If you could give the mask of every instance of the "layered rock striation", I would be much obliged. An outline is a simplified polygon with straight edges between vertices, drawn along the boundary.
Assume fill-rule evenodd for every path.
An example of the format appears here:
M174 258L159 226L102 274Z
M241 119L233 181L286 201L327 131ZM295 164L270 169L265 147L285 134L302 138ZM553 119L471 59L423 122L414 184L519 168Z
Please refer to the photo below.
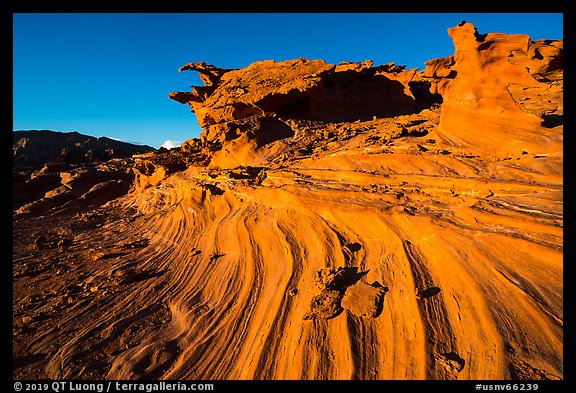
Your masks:
M203 130L199 138L186 141L180 148L138 154L129 159L132 179L120 188L108 179L96 187L56 165L51 176L59 182L84 184L80 197L65 209L28 207L14 215L13 375L15 379L316 379L557 380L563 378L563 68L562 41L531 41L527 35L481 34L468 22L448 30L456 49L452 57L430 60L421 72L393 64L374 66L371 61L330 65L321 60L260 61L242 69L221 69L205 63L190 63L180 69L199 72L204 85L169 97L192 108ZM68 187L37 194L54 202ZM98 176L114 168L112 160L97 165ZM98 196L112 190L122 191L107 200Z

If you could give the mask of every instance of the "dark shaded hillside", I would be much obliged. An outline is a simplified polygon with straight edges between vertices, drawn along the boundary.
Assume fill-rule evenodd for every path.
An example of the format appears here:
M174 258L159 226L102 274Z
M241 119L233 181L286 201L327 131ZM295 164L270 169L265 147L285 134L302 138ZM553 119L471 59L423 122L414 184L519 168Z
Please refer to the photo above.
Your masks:
M73 164L106 161L112 158L126 158L136 154L154 151L152 147L144 145L136 145L111 139L106 137L94 137L75 132L58 132L46 130L32 130L28 131L13 131L13 168L41 168L47 163L57 161Z

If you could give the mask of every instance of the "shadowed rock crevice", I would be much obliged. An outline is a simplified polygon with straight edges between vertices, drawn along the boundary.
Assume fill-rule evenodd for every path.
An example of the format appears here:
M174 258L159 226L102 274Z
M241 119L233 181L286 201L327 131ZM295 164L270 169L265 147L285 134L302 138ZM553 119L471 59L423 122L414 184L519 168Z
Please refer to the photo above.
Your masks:
M211 127L209 132L217 134L214 137L218 138L221 142L231 141L245 135L251 140L256 141L256 148L264 146L279 140L294 136L294 130L288 125L276 117L266 116L251 116L237 121L228 122L215 126ZM211 134L207 134L204 138L211 138Z
M551 128L563 125L563 115L555 114L546 114L542 115L542 126L547 128Z
M362 72L351 70L337 72L326 77L321 85L314 91L295 102L279 110L280 115L284 117L302 120L312 120L326 122L364 121L375 118L390 117L414 113L414 98L405 95L405 86L400 82L390 79L384 75L376 74L374 69L367 69Z
M13 369L15 369L36 363L45 359L47 355L48 354L41 353L37 354L34 354L17 357L13 358Z
M443 101L441 94L431 92L436 90L433 87L432 82L424 80L425 81L413 81L409 83L410 90L415 98L414 105L417 112L431 107L437 105L441 105Z

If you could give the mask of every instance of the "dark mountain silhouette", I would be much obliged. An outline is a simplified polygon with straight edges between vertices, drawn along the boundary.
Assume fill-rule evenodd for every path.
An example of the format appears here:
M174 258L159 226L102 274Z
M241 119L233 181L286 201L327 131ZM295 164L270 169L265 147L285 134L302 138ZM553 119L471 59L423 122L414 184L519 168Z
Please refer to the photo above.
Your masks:
M13 131L13 168L41 168L48 162L64 162L68 164L75 164L106 161L112 158L128 158L135 154L143 153L156 150L148 145L137 145L119 141L104 137L94 137L75 132L59 132L47 130L32 130L28 131Z

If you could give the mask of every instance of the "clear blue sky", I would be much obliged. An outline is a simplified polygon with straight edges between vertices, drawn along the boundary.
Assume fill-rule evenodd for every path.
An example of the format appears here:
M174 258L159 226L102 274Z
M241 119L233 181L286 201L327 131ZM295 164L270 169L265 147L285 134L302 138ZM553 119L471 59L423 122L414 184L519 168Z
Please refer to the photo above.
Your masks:
M191 85L203 85L193 71L177 73L180 66L193 61L202 61L226 68L241 68L259 60L272 59L277 61L298 58L322 59L329 62L374 60L375 65L393 62L423 69L424 61L453 54L454 48L446 30L464 20L474 23L480 33L496 32L529 34L532 39L563 39L563 15L548 13L498 14L494 13L462 14L329 13L325 14L283 13L261 14L118 14L110 13L58 14L54 13L32 14L14 14L13 87L13 130L48 129L59 131L76 131L95 136L106 136L129 142L159 147L167 140L180 141L199 136L200 130L195 117L187 106L168 99L169 91L188 91Z

